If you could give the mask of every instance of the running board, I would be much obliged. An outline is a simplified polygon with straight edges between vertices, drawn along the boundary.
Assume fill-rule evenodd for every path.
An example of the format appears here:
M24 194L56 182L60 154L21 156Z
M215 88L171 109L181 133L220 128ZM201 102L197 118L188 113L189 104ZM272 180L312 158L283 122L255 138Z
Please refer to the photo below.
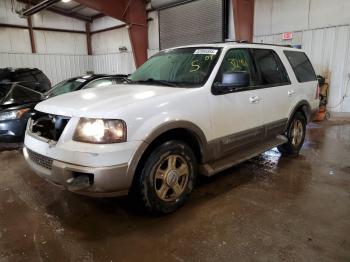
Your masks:
M238 151L226 157L219 160L207 163L199 166L199 173L205 176L209 177L236 165L240 163L250 159L270 149L280 145L284 144L289 141L285 136L280 135L275 138L264 143L256 145L257 146L252 145L246 149Z

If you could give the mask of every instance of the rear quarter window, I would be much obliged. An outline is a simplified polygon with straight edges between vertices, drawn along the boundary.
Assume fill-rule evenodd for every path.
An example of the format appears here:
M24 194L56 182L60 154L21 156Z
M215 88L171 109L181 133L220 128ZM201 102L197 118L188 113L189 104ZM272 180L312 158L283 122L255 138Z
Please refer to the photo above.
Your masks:
M299 82L305 82L316 81L316 75L313 67L310 61L307 56L304 52L290 51L284 51L285 54L294 72L296 77Z

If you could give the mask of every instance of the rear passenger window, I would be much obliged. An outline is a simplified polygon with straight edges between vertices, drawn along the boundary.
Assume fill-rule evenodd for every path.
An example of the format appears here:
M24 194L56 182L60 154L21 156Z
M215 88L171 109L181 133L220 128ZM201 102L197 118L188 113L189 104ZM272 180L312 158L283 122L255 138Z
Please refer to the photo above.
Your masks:
M283 85L290 84L289 78L283 65L276 53L274 51L265 49L253 49L253 53L260 75L260 85Z
M305 53L301 52L291 51L284 51L285 54L287 58L293 69L297 79L299 82L303 82L316 81L316 75L312 65Z

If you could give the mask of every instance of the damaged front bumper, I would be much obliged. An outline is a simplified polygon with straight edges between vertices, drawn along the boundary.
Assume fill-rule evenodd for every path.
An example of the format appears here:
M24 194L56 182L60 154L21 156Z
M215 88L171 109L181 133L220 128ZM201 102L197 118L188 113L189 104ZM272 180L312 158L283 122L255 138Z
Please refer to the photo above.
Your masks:
M24 146L23 151L25 158L31 169L41 177L62 189L66 189L72 192L79 194L97 197L107 197L118 196L127 194L132 181L127 175L128 164L124 164L108 167L103 167L97 168L80 166L62 162L47 157L34 152Z

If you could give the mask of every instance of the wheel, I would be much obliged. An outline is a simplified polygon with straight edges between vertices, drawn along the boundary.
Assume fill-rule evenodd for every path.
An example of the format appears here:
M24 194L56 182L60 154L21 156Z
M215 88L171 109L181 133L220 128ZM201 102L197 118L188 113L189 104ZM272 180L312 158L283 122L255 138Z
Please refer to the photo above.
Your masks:
M191 148L185 142L175 141L166 142L154 149L146 160L140 175L136 179L136 189L137 198L147 210L154 214L165 214L173 212L185 203L194 186L197 164L196 158Z
M306 120L304 116L301 112L297 112L294 116L293 119L288 127L286 134L288 139L288 142L278 147L278 149L282 154L291 155L298 155L303 145L305 139L306 129Z

